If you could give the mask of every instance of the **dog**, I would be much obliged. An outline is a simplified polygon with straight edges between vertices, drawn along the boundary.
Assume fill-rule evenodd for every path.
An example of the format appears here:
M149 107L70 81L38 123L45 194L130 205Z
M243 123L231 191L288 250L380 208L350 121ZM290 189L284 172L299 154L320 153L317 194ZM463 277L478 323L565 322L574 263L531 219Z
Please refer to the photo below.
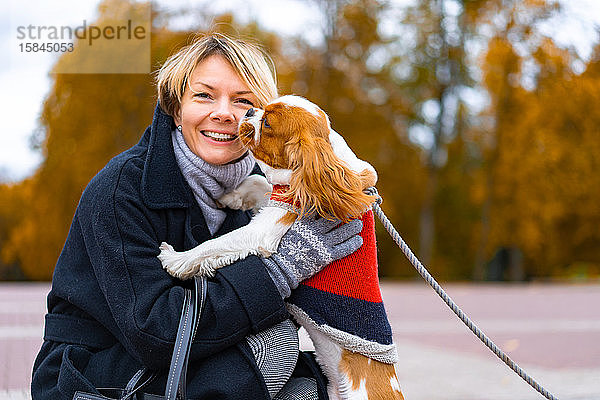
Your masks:
M330 399L403 399L395 367L397 356L378 285L373 213L370 207L375 199L363 190L376 184L377 174L373 167L355 155L341 136L331 129L329 118L321 108L304 98L290 95L273 100L262 109L250 108L239 124L238 137L252 153L266 177L251 175L238 188L219 199L221 205L239 209L254 209L256 213L248 225L183 252L176 252L169 244L161 243L159 258L167 272L181 279L188 279L195 275L214 276L216 270L252 254L267 257L276 252L281 239L297 218L314 213L324 218L346 222L355 218L363 219L363 246L354 254L329 265L316 275L304 281L286 301L289 312L307 331L315 346L316 357L329 381L328 390Z

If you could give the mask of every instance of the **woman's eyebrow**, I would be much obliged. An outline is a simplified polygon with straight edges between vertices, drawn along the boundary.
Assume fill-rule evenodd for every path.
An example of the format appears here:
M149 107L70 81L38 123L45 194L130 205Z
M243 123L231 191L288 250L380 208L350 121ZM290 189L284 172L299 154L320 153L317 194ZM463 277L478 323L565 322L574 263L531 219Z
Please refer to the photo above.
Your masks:
M191 86L192 85L196 85L198 84L203 86L209 89L210 90L216 90L212 86L207 84L200 81L197 81L190 84L190 88Z
M215 89L214 87L206 83L199 81L197 81L193 83L194 85L199 84L209 89L214 91ZM250 94L253 94L253 92L249 90L243 90L234 92L236 95Z

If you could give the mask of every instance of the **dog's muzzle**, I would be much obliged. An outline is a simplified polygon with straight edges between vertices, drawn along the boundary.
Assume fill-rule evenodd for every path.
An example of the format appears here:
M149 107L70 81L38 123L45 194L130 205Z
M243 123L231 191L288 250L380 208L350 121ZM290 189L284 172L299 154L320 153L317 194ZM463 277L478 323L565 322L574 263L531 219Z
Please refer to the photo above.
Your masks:
M246 113L240 122L240 126L245 123L252 125L254 129L254 134L253 138L255 146L259 142L260 138L260 134L262 119L264 112L262 109L256 108L249 108Z

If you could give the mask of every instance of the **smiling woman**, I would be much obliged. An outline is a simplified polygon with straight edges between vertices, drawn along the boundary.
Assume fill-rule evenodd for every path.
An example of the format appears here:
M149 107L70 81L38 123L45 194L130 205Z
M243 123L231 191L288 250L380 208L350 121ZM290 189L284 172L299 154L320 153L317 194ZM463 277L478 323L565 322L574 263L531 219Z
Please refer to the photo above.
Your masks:
M159 104L155 109L152 125L146 129L139 143L111 160L88 184L79 202L69 234L55 268L48 304L43 345L34 364L31 391L33 399L73 399L76 390L98 395L97 388L108 387L124 388L129 380L143 369L155 371L160 377L142 389L148 393L164 393L167 371L173 350L187 282L174 278L164 270L158 258L160 242L169 242L178 250L185 250L248 224L252 216L250 212L218 207L217 200L234 189L251 174L259 172L255 160L238 139L238 123L250 107L261 107L277 96L275 72L269 57L257 45L219 34L200 36L169 58L156 76ZM314 400L327 397L325 380L312 354L299 351L297 328L291 321L284 302L290 291L290 282L277 277L295 277L295 264L275 275L264 257L248 256L220 270L206 285L206 299L189 357L187 392L194 399L285 399L299 398ZM342 258L357 249L360 229L345 229L345 225L325 231L319 230L323 223L309 219L302 224L310 236L298 238L294 243L306 247L316 246L326 254L334 253ZM325 266L312 259L302 260L310 276ZM280 251L290 251L282 245Z

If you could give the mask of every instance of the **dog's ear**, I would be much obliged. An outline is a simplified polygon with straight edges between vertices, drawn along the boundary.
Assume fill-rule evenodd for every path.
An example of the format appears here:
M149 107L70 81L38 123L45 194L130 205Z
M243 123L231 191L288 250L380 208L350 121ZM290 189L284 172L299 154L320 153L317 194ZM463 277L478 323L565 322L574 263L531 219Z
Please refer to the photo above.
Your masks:
M291 164L292 173L288 195L292 198L303 214L315 212L324 217L330 219L334 218L346 222L363 214L374 201L374 197L363 193L364 179L360 175L353 171L339 158L334 153L328 139L329 131L329 126L312 126L287 143L287 156Z

